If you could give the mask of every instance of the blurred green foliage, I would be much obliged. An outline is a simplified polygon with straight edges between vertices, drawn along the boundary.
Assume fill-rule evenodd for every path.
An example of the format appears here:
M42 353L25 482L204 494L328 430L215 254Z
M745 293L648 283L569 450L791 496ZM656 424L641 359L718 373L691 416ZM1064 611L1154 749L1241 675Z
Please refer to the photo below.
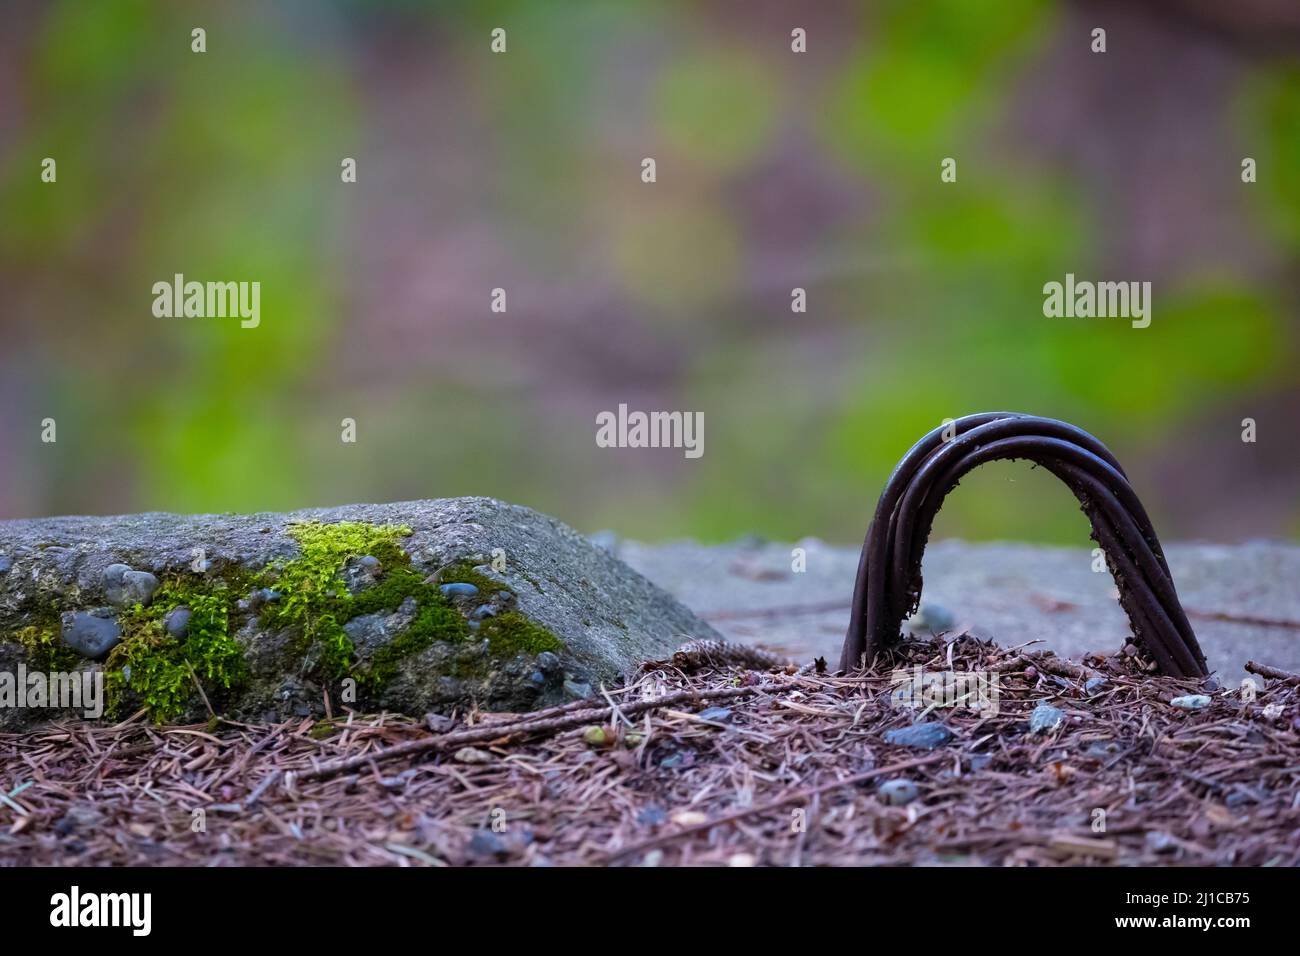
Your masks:
M338 3L294 10L236 4L203 12L209 54L189 53L195 11L162 2L55 3L28 27L23 126L0 156L0 269L25 324L5 365L31 415L59 417L59 449L6 445L28 477L0 503L10 512L278 509L334 501L483 493L523 500L589 529L606 524L635 535L858 537L887 471L916 438L946 418L992 408L1030 411L1078 421L1148 474L1171 435L1295 386L1295 296L1284 277L1300 250L1300 183L1300 125L1300 71L1288 62L1261 61L1233 100L1232 123L1258 149L1261 177L1242 205L1281 266L1264 280L1239 268L1177 270L1157 285L1153 326L1044 320L1041 285L1068 272L1099 278L1114 227L1076 168L1046 163L1005 138L1018 90L1062 27L1061 6L1048 0L891 2L826 14L807 60L789 56L786 17L736 31L731 14L703 3ZM977 478L944 509L941 532L1079 543L1084 526L1061 487L1010 465ZM591 413L620 403L704 411L706 456L695 462L597 452ZM263 324L252 334L228 322L154 320L144 290L174 275L261 281ZM1200 526L1156 496L1151 511L1171 538ZM511 286L511 318L488 316L486 288ZM339 188L339 159L360 154L361 185ZM58 156L58 188L44 188L33 174L43 156ZM518 286L548 290L560 305L539 313ZM509 54L488 54L488 30L509 25ZM781 206L783 183L829 201ZM789 313L789 288L810 287L809 314ZM340 445L339 421L356 417L362 443ZM958 182L939 184L943 156L958 157ZM659 183L639 182L642 157L657 157ZM1275 520L1278 534L1300 529L1295 505ZM418 281L393 282L390 272L410 258ZM792 257L784 229L811 237Z

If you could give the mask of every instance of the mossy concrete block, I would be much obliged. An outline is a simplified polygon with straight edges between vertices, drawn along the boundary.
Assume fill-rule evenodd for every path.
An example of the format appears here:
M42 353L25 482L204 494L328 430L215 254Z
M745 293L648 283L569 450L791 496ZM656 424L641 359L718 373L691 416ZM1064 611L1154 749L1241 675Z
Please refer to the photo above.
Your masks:
M0 522L0 552L10 564L0 581L0 658L52 670L81 666L58 639L62 616L112 605L124 639L102 663L112 703L105 717L121 719L143 705L159 720L203 719L207 713L190 675L198 679L217 714L267 719L320 714L328 694L333 710L382 708L416 714L472 707L519 711L561 702L568 687L609 684L644 660L665 657L684 641L719 636L681 603L569 527L536 511L487 498L460 498L248 515L180 515L157 513L104 517L64 517ZM158 581L144 601L122 606L123 565ZM57 715L28 710L0 714L0 727L22 726ZM187 627L175 627L179 613L188 613Z

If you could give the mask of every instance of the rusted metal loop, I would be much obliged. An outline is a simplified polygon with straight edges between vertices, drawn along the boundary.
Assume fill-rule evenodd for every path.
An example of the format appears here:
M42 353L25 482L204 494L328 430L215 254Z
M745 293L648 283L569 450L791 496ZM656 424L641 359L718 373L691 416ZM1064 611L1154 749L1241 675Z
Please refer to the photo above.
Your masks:
M873 529L887 527L901 497L917 471L935 450L980 428L1003 420L1026 420L1063 437L1072 438L1108 462L1123 476L1123 471L1107 448L1092 436L1073 425L1056 420L1008 412L992 412L967 416L937 427L917 442L896 466L879 500L873 520L869 526L858 568L849 635L845 640L865 647L867 636L879 633L885 614L885 592L867 587L868 567L883 567L888 549L888 535L873 535Z
M922 587L921 566L926 541L944 498L970 470L985 462L1003 459L1028 459L1051 471L1069 487L1079 501L1106 556L1137 643L1149 652L1161 672L1182 677L1206 675L1206 662L1179 601L1153 526L1115 457L1096 438L1067 423L1023 414L999 412L968 416L936 429L920 440L897 465L880 498L860 558L851 615L840 664L846 670L856 666L863 657L898 639L902 621L917 608Z
M1051 470L1075 493L1093 525L1095 537L1111 539L1102 546L1111 561L1122 604L1129 616L1140 643L1148 644L1158 662L1165 656L1178 661L1179 670L1200 667L1186 646L1196 640L1181 607L1166 567L1148 542L1154 537L1148 526L1141 529L1121 499L1133 494L1125 481L1119 485L1127 494L1112 492L1119 475L1091 454L1060 440L1029 436L998 440L968 453L938 477L922 505L917 534L911 535L911 553L894 570L895 581L916 578L907 588L919 596L921 563L927 534L943 499L966 472L989 460L1027 458ZM896 533L902 538L908 533L900 525L908 516L905 496ZM916 606L914 601L903 605L905 617ZM1169 635L1176 631L1178 638L1170 643ZM1135 615L1135 603L1144 611ZM1144 629L1141 625L1143 619L1150 625Z
M935 452L918 472L898 508L891 550L894 560L894 591L890 596L897 602L906 601L904 590L919 592L920 558L934 518L945 496L965 474L978 464L997 459L1025 458L1050 468L1070 486L1072 472L1063 472L1052 465L1058 461L1081 468L1106 488L1113 488L1120 499L1118 505L1110 510L1112 519L1121 520L1138 545L1137 553L1152 580L1167 580L1169 572L1150 522L1127 481L1119 471L1092 453L1063 440L1032 434L1004 438L970 448L954 442ZM1176 605L1171 582L1160 594L1166 602ZM937 495L929 494L930 489L937 486L942 491ZM1024 432L1024 422L1011 423ZM919 516L921 520L914 531L913 519ZM1080 497L1086 511L1089 502Z

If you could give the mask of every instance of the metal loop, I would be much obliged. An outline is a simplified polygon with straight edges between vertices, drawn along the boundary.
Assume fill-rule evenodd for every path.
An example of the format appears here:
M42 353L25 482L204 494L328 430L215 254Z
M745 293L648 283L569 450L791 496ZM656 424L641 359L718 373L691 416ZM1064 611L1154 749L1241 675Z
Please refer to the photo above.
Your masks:
M902 622L918 607L922 584L921 565L927 538L943 500L969 470L992 460L1028 459L1053 472L1073 491L1092 525L1093 535L1105 554L1137 644L1148 652L1163 673L1182 677L1205 676L1208 672L1204 656L1181 604L1151 522L1114 456L1096 438L1068 423L1028 415L1000 412L965 416L927 434L900 460L883 491L865 539L857 574L851 616L839 666L845 671L899 637Z

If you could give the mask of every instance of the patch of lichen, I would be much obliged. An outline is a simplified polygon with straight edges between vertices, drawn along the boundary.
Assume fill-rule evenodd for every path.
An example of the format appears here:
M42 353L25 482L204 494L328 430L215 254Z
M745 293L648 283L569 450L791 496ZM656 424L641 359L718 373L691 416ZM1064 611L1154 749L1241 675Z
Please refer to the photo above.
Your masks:
M536 655L546 651L557 652L562 649L562 643L553 633L516 611L508 611L484 620L479 633L488 639L490 649L495 656L510 656L521 653Z
M147 708L151 718L159 724L180 718L189 705L196 681L210 689L212 697L239 684L247 675L242 650L231 634L232 611L238 591L227 580L199 577L171 576L160 586L148 608L136 603L118 618L124 639L111 652L105 664L108 713L117 715L128 698ZM183 638L170 636L163 627L163 618L177 607L189 608L190 618Z

